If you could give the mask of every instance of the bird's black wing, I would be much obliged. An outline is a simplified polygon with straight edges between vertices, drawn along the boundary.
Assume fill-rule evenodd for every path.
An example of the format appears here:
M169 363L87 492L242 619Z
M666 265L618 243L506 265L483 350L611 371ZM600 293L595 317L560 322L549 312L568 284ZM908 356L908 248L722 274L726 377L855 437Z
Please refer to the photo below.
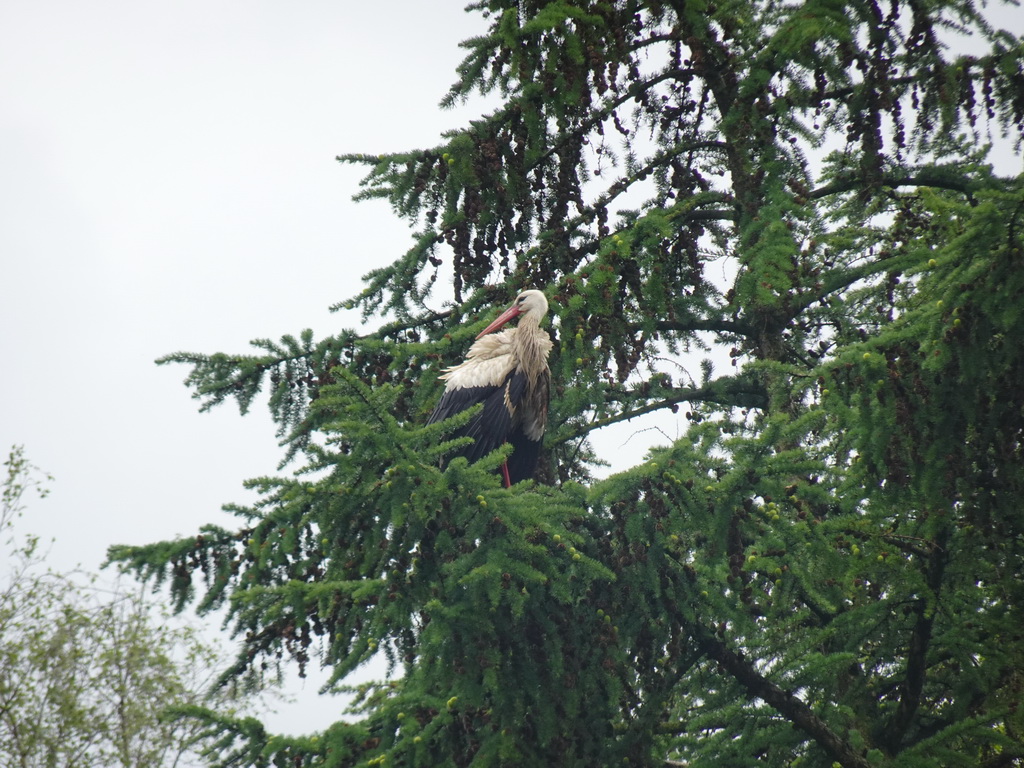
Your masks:
M533 440L529 438L520 430L514 430L509 441L513 446L513 451L507 462L509 484L513 485L524 480L533 478L536 470L542 444L542 440Z
M526 394L525 387L521 400L516 404L520 411L520 418L514 420L508 441L513 445L513 451L508 460L507 465L509 481L512 485L534 477L543 441L543 433L547 420L548 403L550 391L550 372L545 368L539 376L532 393ZM527 422L538 418L540 422L540 437L536 440L528 436L526 430Z
M517 369L508 374L500 386L463 387L445 392L429 418L427 423L435 423L451 417L479 403L483 403L483 408L463 427L454 433L453 437L467 436L473 438L474 442L460 449L456 455L465 456L469 462L477 461L510 440L513 424L514 411L523 400L526 387L526 377Z

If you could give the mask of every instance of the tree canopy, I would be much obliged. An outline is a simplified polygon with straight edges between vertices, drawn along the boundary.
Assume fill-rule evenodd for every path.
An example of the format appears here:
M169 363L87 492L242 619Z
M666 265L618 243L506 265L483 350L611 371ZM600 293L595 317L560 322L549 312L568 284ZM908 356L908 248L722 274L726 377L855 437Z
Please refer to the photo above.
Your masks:
M12 768L50 768L54 766L146 768L197 765L201 753L200 723L164 717L169 708L215 703L225 711L240 709L219 689L211 699L204 698L220 656L182 623L168 624L168 611L159 611L135 589L101 588L86 573L58 573L45 567L45 550L37 536L17 534L14 523L27 507L27 495L47 496L51 479L30 463L19 445L8 453L0 486L0 535L3 539L4 569L0 586L0 765Z
M249 481L262 495L233 530L211 526L184 540L112 548L111 558L204 611L227 605L241 649L229 676L258 676L268 665L322 663L332 671L328 692L375 654L388 658L393 679L360 689L356 715L315 736L270 736L259 724L196 711L222 739L216 757L225 765L731 765L826 766L1015 765L1024 760L1023 520L1018 502L1024 489L1024 348L1017 337L1024 317L1024 198L1017 156L993 166L992 141L1020 151L1024 116L1024 42L968 1L745 2L484 0L469 7L483 19L443 105L484 93L500 96L501 106L424 150L338 158L368 168L359 199L384 198L415 231L408 253L367 275L362 293L338 305L361 309L372 330L256 341L256 355L175 353L160 361L191 366L187 381L205 410L233 398L245 412L265 388L293 473ZM552 405L539 482L500 488L501 451L474 464L441 461L465 415L424 427L440 391L439 369L460 359L490 310L526 286L545 289L553 310ZM609 424L658 412L685 415L689 429L636 466L595 481L591 435Z

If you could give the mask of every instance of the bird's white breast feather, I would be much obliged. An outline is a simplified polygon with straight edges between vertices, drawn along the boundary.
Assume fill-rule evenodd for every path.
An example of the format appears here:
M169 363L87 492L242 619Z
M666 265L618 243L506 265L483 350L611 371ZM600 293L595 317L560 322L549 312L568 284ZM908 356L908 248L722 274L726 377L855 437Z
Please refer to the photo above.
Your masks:
M439 378L447 382L446 389L450 391L466 387L499 386L518 363L511 353L515 329L482 337L473 344L467 354L467 359L461 364L448 368Z
M465 387L497 387L502 383L514 366L514 362L509 355L499 357L468 360L459 365L448 369L440 378L447 382L446 389L450 391Z

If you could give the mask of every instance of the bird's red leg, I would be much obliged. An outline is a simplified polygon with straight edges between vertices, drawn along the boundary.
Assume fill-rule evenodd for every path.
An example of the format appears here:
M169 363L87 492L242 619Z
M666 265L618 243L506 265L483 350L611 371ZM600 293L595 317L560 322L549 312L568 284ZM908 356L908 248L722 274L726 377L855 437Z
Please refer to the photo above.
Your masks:
M510 488L511 484L509 472L507 462L503 462L501 469L504 480L505 486L506 488Z

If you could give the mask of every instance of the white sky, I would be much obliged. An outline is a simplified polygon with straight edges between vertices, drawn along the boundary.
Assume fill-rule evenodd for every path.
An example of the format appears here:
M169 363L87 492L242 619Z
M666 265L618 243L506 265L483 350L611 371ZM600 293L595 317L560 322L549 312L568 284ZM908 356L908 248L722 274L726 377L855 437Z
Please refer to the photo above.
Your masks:
M144 542L188 532L215 517L220 503L238 498L242 478L272 472L281 454L264 407L242 420L232 405L201 415L182 384L186 366L153 366L153 359L173 351L247 351L249 339L314 328L321 337L357 320L327 312L327 306L358 291L360 275L406 250L410 233L383 203L351 203L361 172L334 161L339 152L395 150L434 144L442 130L459 125L465 117L436 109L462 55L457 42L480 29L480 19L463 14L460 3L279 3L228 0L164 3L112 0L88 3L44 1L4 4L0 17L0 348L3 363L0 447L23 442L30 459L56 476L51 500L32 508L34 529L58 535L54 564L98 566L110 542Z
M248 340L314 328L320 338L358 319L329 313L326 307L359 291L361 274L398 256L410 245L409 230L382 202L352 204L363 171L336 163L336 154L401 150L432 145L480 109L444 112L437 108L463 55L457 43L484 30L482 18L462 12L463 2L269 2L262 0L99 1L39 0L0 4L0 449L23 443L30 460L56 477L48 500L31 502L20 528L55 538L48 562L56 570L97 569L112 543L147 543L192 533L203 523L235 524L219 505L249 499L240 482L274 472L281 453L263 405L243 420L232 405L202 415L182 384L185 366L157 367L151 361L172 351L248 351ZM278 722L282 730L307 731L337 719L338 710L329 705Z

